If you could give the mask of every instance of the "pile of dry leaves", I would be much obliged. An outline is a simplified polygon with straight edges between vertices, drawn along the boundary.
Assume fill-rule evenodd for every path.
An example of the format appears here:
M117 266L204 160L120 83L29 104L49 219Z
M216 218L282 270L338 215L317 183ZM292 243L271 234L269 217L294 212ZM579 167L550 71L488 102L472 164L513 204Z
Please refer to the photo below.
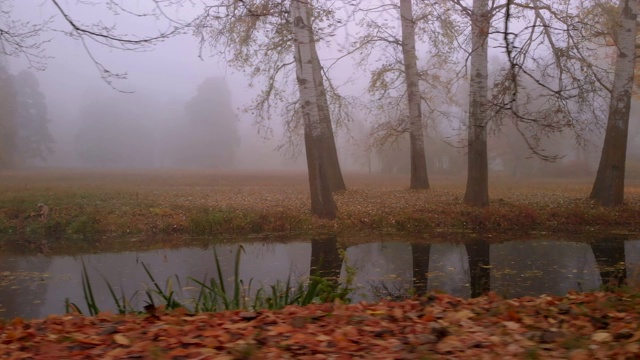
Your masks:
M195 315L179 312L123 316L104 314L94 317L84 317L79 315L51 316L43 320L25 321L18 319L0 325L0 358L23 359L247 359L342 359L355 358L378 359L430 359L434 358L513 359L547 359L551 358L588 359L615 359L638 358L640 354L640 298L626 293L576 293L561 297L528 297L506 300L491 294L476 299L466 300L439 294L416 300L370 304L343 305L338 303L286 308L280 311L242 312L238 311Z

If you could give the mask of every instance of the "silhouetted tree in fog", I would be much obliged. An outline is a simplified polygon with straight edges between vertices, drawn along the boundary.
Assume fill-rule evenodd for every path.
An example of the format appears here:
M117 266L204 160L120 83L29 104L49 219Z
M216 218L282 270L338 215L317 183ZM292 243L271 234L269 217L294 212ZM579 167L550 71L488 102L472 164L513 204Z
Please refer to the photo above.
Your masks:
M370 73L368 92L374 97L366 107L370 108L374 118L371 137L373 146L382 148L391 143L401 142L404 135L408 133L409 151L406 162L410 164L410 189L428 189L427 158L425 151L425 135L426 119L433 118L435 113L442 113L443 104L447 102L447 94L454 71L450 68L454 47L449 26L446 5L423 1L402 0L398 1L380 1L358 2L353 15L361 31L349 46L350 52L357 54L359 67L373 67ZM427 51L422 50L419 55L416 47L424 42L429 45Z
M465 203L473 206L482 207L489 205L488 186L488 152L487 148L488 106L488 45L491 20L494 14L494 9L490 9L488 0L473 0L472 8L467 10L471 25L470 71L469 105L468 130L468 162L467 183L464 198Z
M184 136L178 156L182 165L213 168L223 168L232 166L235 153L240 141L237 128L237 117L231 103L231 96L225 80L221 78L206 78L198 87L196 95L186 103L185 110L187 121Z
M24 71L15 76L11 75L5 67L0 64L0 167L15 167L23 165L30 160L44 160L51 151L53 140L48 127L49 120L47 116L47 108L44 95L39 89L39 84L36 77L30 72Z
M34 159L44 160L52 152L51 147L54 141L49 129L49 122L46 101L44 93L39 88L39 83L34 74L28 71L23 71L14 77L14 81L16 93L15 121L16 139L16 164L23 164Z
M16 132L14 122L16 110L16 95L11 75L0 59L0 168L6 168L14 165L14 157L16 142L15 136Z

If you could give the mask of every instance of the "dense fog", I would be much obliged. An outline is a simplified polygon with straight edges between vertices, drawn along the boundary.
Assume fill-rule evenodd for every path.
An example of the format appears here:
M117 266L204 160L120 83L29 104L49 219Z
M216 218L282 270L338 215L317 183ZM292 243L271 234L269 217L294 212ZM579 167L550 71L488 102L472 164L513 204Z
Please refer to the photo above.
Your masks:
M45 66L31 63L23 56L0 58L3 106L10 104L20 120L35 116L45 120L45 128L26 130L32 138L17 138L17 155L3 165L21 167L266 169L304 169L304 147L300 146L302 133L283 119L275 116L267 123L256 124L256 114L244 110L263 89L264 81L235 71L205 47L201 49L196 36L185 34L170 38L143 51L124 51L92 43L86 44L61 32L46 32ZM391 139L379 136L380 115L361 105L375 101L375 96L367 92L370 72L355 58L346 57L334 63L345 40L360 31L352 24L321 45L319 55L322 63L331 64L328 74L343 95L354 103L335 127L339 157L343 169L363 172L410 173L408 133ZM518 177L540 174L555 176L594 176L597 167L604 134L602 126L592 128L582 144L577 144L569 131L539 140L546 155L558 158L555 162L537 158L514 128L507 123L491 128L489 139L489 165L492 172ZM463 78L454 88L456 100L447 106L447 114L425 112L425 142L427 163L430 174L462 175L466 171L465 162L466 86ZM62 2L73 15L87 23L100 19L133 33L151 33L164 24L153 20L137 21L135 17L115 16L101 7L89 7L70 1ZM16 1L11 15L41 23L54 14L53 24L62 30L65 22L47 1ZM634 98L630 125L627 176L640 173L640 131L637 119L639 103ZM115 73L126 73L126 79L103 79L98 69L101 65ZM428 64L429 45L418 44L419 66ZM43 121L33 120L29 126L42 126ZM33 99L29 104L20 104L26 98ZM284 89L294 95L295 89Z

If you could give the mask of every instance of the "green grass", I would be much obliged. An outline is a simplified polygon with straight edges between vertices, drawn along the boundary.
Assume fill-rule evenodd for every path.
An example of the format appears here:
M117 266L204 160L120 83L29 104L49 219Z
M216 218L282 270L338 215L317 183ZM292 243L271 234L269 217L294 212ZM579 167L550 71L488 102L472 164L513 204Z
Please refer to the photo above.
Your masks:
M189 277L186 281L194 283L199 290L195 299L186 298L182 291L181 281L177 276L171 277L165 281L164 287L156 280L151 270L142 262L143 269L152 284L145 289L135 293L143 293L146 297L146 304L145 309L135 309L131 307L132 298L128 299L123 292L118 296L111 284L103 277L116 309L119 314L153 312L160 304L167 310L173 310L183 308L192 313L238 310L280 309L289 305L308 305L314 303L331 302L338 300L345 302L350 302L350 296L353 291L351 286L353 279L353 274L347 276L347 280L342 284L320 277L312 277L306 281L299 281L294 285L290 278L284 283L279 281L267 288L258 288L254 294L251 289L252 279L246 285L239 275L241 258L244 248L239 246L236 253L234 266L233 283L232 290L225 285L225 279L215 247L213 257L218 277L205 278L201 280ZM83 260L81 274L84 304L89 315L94 316L101 311L94 296L93 285ZM84 314L81 307L67 299L65 303L66 312L76 312Z

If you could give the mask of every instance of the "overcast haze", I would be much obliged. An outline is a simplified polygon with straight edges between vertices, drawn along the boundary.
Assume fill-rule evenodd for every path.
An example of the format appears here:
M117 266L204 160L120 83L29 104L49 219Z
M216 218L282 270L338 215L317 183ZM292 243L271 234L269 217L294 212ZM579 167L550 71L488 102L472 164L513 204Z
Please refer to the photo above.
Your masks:
M126 122L140 131L147 128L149 136L136 137L144 146L154 148L152 157L141 159L136 164L145 167L174 167L181 162L162 159L166 152L182 146L177 134L190 120L185 118L185 104L196 96L198 87L207 77L225 81L231 96L230 107L236 110L239 142L232 168L240 169L304 169L304 156L292 161L282 152L274 149L283 142L281 119L272 118L273 137L267 141L258 134L251 115L239 111L254 99L261 87L249 88L249 79L243 74L228 67L224 60L213 56L208 48L204 49L200 59L198 39L189 34L170 38L143 52L122 51L87 42L96 60L115 73L127 72L127 79L114 81L115 88L132 94L119 93L102 80L96 66L79 41L59 32L48 31L43 36L52 40L45 45L46 71L34 71L24 58L8 58L10 72L16 74L28 68L39 78L41 91L46 95L51 132L55 139L54 150L45 165L56 167L71 167L86 166L87 162L79 161L78 134L88 119L83 119L80 110L98 102L108 107L121 107L121 113L129 114ZM356 123L349 124L352 133L345 133L344 129L337 131L338 149L342 167L348 170L367 171L408 172L408 148L404 142L386 147L385 153L375 153L364 147L368 144L371 124L379 120L360 110L351 110ZM463 157L465 149L457 146L464 144L466 100L466 85L462 82L453 98L459 103L449 119L427 119L427 159L430 169L447 168L459 174L464 172ZM76 19L85 24L101 21L107 25L117 25L118 32L147 36L167 28L168 24L152 19L140 19L125 15L115 16L104 8L78 5L75 0L61 0L61 5ZM340 87L341 95L358 96L363 103L370 102L365 96L371 70L353 65L355 59L347 58L331 68L330 76ZM493 168L518 173L517 165L526 159L540 168L553 166L532 158L525 144L515 150L512 141L518 135L510 135L500 136L489 146L494 146L493 154L499 156L518 154L509 165L504 158L490 162ZM50 1L36 0L15 1L14 16L37 23L55 15L53 28L64 30L69 28ZM586 172L594 173L602 137L602 133L594 133L590 146L584 152L565 138L550 140L546 149L569 160L587 156L590 165ZM318 47L321 62L327 67L338 55L338 48L346 43L347 35L354 36L360 31L351 24L329 42ZM185 7L170 15L180 19L192 18L199 10ZM630 144L639 143L635 116L632 114ZM144 11L147 1L131 1L126 3L133 11ZM418 44L418 57L421 62L428 60L426 45ZM499 52L493 45L492 53Z
M40 89L45 93L51 122L50 129L56 141L53 152L46 164L52 166L78 166L72 143L79 127L78 109L84 101L96 97L113 98L126 103L136 99L144 99L145 103L163 107L159 112L170 112L181 118L184 104L196 94L196 88L207 77L224 78L232 95L232 105L238 116L238 128L242 136L235 163L235 168L260 167L279 167L287 161L274 149L280 140L278 136L268 143L253 130L251 117L238 110L253 99L256 90L248 88L248 81L243 75L228 68L224 62L212 56L206 49L200 59L198 40L193 36L188 34L168 39L154 46L150 51L140 52L123 51L102 47L95 44L89 46L97 59L112 72L127 72L127 79L114 81L114 87L134 94L123 94L113 89L102 80L98 71L80 42L60 33L47 32L46 36L52 40L46 47L45 54L51 58L46 60L46 71L34 71L24 58L9 58L10 71L15 74L24 69L33 70L40 82ZM23 18L30 18L36 23L55 13L50 3L45 1L25 0L16 3L16 12ZM63 1L77 19L90 22L97 9L77 6L75 1ZM136 30L151 35L158 27L157 21L137 21ZM154 118L145 120L149 125L159 128L166 127L168 119ZM124 20L131 20L131 17L119 16L116 23L119 27L127 24ZM67 28L57 14L55 26L61 29ZM259 147L262 151L257 154L249 155L247 149ZM107 11L98 11L108 18L112 18ZM156 113L158 109L150 109L149 115Z

